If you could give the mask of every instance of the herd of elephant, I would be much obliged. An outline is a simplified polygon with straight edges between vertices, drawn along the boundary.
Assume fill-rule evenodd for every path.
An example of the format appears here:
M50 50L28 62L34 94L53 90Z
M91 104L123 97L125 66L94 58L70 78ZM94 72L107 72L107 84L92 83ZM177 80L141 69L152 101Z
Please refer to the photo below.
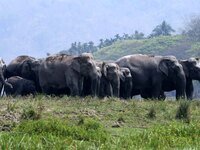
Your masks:
M28 56L19 56L13 60L6 66L2 58L0 60L0 90L4 90L5 94L15 96L19 95L23 96L29 94L43 93L49 95L60 95L83 96L91 95L92 96L97 96L101 98L106 97L117 97L125 99L129 99L136 95L140 95L142 98L149 99L165 99L164 91L169 91L176 90L176 99L184 98L191 99L193 98L193 80L200 80L200 58L190 58L186 60L179 60L173 56L158 56L139 54L128 55L120 58L114 62L107 62L95 61L91 53L84 53L79 56L75 56L63 54L58 54L42 59L38 59Z

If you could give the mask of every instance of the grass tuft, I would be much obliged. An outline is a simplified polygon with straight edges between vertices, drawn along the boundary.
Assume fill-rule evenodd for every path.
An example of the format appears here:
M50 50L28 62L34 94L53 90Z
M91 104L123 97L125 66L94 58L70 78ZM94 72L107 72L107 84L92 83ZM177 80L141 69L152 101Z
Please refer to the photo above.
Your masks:
M41 118L41 114L39 110L38 112L36 109L35 110L33 106L29 105L29 106L24 108L22 114L21 115L21 119L28 120L37 120Z
M181 101L177 111L176 114L176 119L183 120L188 123L190 122L190 103L186 101Z
M151 119L155 119L156 117L156 112L155 107L152 106L149 110L149 112L147 114L147 118Z

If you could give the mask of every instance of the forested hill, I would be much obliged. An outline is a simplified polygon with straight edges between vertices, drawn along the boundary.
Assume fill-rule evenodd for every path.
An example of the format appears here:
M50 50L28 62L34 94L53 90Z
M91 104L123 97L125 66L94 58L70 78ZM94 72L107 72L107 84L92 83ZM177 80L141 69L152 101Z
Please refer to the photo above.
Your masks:
M182 35L176 35L172 36L160 36L152 38L142 39L136 40L138 39L126 40L119 40L113 43L112 45L104 47L99 49L95 52L93 53L95 58L99 60L115 60L123 56L133 54L139 53L144 54L166 55L174 55L178 58L181 59L188 58L192 56L196 56L194 57L200 56L200 42L193 42L184 36Z

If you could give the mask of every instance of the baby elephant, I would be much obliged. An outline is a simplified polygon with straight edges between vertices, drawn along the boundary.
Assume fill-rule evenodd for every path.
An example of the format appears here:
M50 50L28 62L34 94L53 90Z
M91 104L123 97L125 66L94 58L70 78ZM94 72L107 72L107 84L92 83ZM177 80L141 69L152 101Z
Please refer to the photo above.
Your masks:
M5 85L5 91L7 95L17 96L19 95L23 96L31 94L35 95L36 91L35 83L33 81L25 79L21 77L17 76L13 76L9 78L8 78L7 82L11 84L14 87L12 88L8 87L10 86Z

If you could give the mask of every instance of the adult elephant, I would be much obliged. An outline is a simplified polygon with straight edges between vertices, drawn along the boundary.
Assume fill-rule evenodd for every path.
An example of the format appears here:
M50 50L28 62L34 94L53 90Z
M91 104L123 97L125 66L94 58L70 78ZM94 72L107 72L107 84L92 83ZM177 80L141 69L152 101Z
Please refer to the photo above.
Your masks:
M2 92L3 85L7 85L8 87L13 88L11 84L5 81L4 75L6 67L6 65L2 58L0 58L0 96L1 94L1 90Z
M6 73L5 74L6 78L8 78L14 76L19 76L26 79L34 81L34 84L35 82L37 92L41 92L41 89L39 83L38 71L42 60L39 60L33 57L25 55L21 55L23 56L19 56L10 62L6 69Z
M97 79L92 80L92 78L90 77L85 77L83 81L83 89L81 95L81 96L85 96L92 95L92 91L96 91L94 93L96 94L93 96L97 96L99 95L100 83L101 78L102 74L101 75L101 70L97 65L96 67L97 71L98 75L97 74Z
M120 70L122 73L124 77L123 81L121 78L120 81L120 98L126 99L131 98L132 86L132 78L131 73L129 69L125 67L121 67Z
M140 95L143 97L149 97L157 99L159 99L161 94L163 90L169 90L167 86L164 85L166 84L168 80L175 87L176 91L176 97L177 99L186 97L185 96L185 91L186 81L184 72L182 66L174 56L154 56L138 54L134 54L136 55L131 55L125 56L117 60L116 63L121 67L126 67L130 69L132 77L132 82L133 86L132 95L142 94ZM145 92L148 90L148 93Z
M98 64L99 68L101 68L102 75L100 81L100 85L99 96L101 97L110 96L119 97L120 91L120 80L123 80L124 82L124 76L122 72L121 72L119 67L116 63L110 62L100 62L96 64Z
M192 100L193 98L193 90L194 92L193 82L191 81L196 80L200 81L200 59L198 58L190 58L186 60L179 60L179 63L182 65L184 72L186 80L186 95L188 100ZM163 91L160 96L164 98L165 98L164 91L168 91L175 90L175 87L172 81L168 80L166 80L163 86Z
M180 63L183 67L184 73L185 73L186 81L186 93L187 99L191 99L190 100L193 98L193 93L194 89L193 85L192 80L196 80L200 81L200 58L190 58L187 60L181 60L179 61Z
M47 94L52 94L51 92L55 90L55 88L58 92L60 89L65 89L69 88L71 96L80 96L83 89L83 79L89 77L93 80L97 80L98 76L98 75L95 63L92 56L88 55L82 55L74 57L74 56L67 55L63 54L58 54L60 55L51 56L47 57L41 64L39 68L39 77L40 85L42 89L43 92ZM92 95L96 94L95 93L94 89L92 89Z
M12 88L8 87L10 86L5 85L5 89L6 95L19 96L17 95L23 96L31 94L34 94L32 95L36 94L36 90L35 83L33 81L25 79L21 77L17 76L14 76L7 79L8 84L9 83L14 87Z

